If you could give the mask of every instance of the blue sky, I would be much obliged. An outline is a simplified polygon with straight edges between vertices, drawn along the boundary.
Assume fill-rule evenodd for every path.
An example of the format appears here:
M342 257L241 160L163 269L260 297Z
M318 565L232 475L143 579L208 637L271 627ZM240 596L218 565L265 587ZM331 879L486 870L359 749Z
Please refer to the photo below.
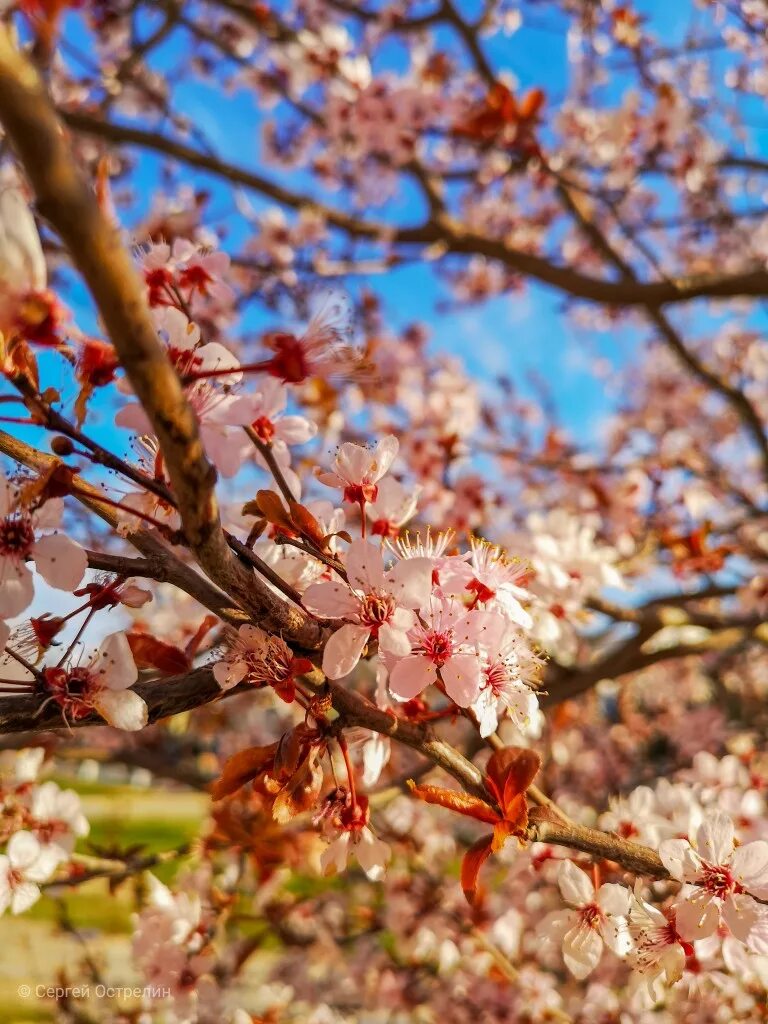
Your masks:
M386 319L395 329L418 319L430 325L433 346L459 355L476 378L486 382L503 371L526 392L531 372L547 381L562 420L585 444L596 438L605 415L615 406L615 388L594 377L588 365L591 354L598 353L619 370L633 357L646 333L623 328L618 332L578 331L562 312L563 296L533 282L521 290L473 307L444 309L450 292L426 263L408 265L370 279L370 283L383 298ZM188 116L223 159L248 166L282 181L286 172L265 165L260 152L260 127L266 113L259 110L250 91L241 89L229 94L189 76L177 76L189 57L181 36L174 35L158 49L152 65L173 79L174 110ZM568 88L565 22L552 14L552 5L542 5L514 36L485 41L486 51L496 68L513 74L523 89L542 84L548 93L548 112L552 113ZM248 228L242 218L233 218L231 189L212 176L185 169L181 181L211 190L208 227L226 230L225 247L240 245ZM672 47L689 26L691 4L644 0L634 5L647 18L657 36ZM139 208L146 209L162 163L156 156L139 154L134 180L138 184ZM421 213L412 194L406 192L374 215L415 222ZM66 17L64 37L80 52L87 54L91 48L80 14L74 13ZM89 324L89 306L81 286L75 285L67 296L85 327ZM242 324L249 331L275 321L275 315L251 306ZM402 54L394 47L387 51L382 62L390 68L402 64ZM707 326L707 313L703 311L687 321L699 331ZM457 39L442 29L441 44L458 53ZM620 77L609 89L608 100L614 101L625 83ZM359 277L343 282L353 294L367 281ZM258 210L270 204L250 191L247 197ZM461 0L462 9L471 14L479 7L475 0ZM140 28L148 36L158 21L149 17ZM307 178L299 173L290 180L297 188L307 184ZM324 195L323 199L343 205L344 196ZM748 112L757 120L763 109L758 105ZM67 56L75 68L78 63L71 50ZM758 141L763 142L765 131L758 132ZM720 56L706 56L720 64Z

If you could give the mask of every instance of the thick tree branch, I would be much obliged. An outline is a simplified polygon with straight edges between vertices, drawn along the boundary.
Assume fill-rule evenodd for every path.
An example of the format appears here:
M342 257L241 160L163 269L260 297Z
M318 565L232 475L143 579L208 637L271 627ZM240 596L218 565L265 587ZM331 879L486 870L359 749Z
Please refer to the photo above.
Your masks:
M449 744L437 738L426 728L397 719L394 715L377 707L360 695L335 684L326 684L333 706L344 726L360 726L390 737L415 750L456 779L465 790L489 802L482 771ZM535 816L527 832L527 840L546 842L578 849L593 856L612 860L630 870L662 878L668 875L658 856L651 850L611 834L569 823L551 821L546 811ZM203 667L183 676L138 683L134 688L148 704L150 722L204 705L220 697L222 693L209 667ZM41 712L41 697L31 696L0 698L0 733L63 728L60 709L50 702ZM74 726L103 725L103 721L95 715ZM245 692L248 687L239 687L227 693ZM320 691L326 689L321 683L314 688Z
M172 584L188 594L225 621L235 625L250 621L248 614L232 603L231 599L192 567L181 560L173 552L155 532L140 528L128 534L126 539L144 556L151 567L151 578ZM60 461L54 457L39 451L8 434L0 430L0 452L26 467L41 472L49 470ZM118 526L118 517L114 507L101 501L99 490L77 475L74 480L78 488L77 500L113 528ZM102 556L107 562L91 567L112 570L108 568L108 556Z
M6 28L0 29L0 118L34 188L40 211L62 238L89 287L124 368L160 442L187 539L208 576L234 597L269 630L279 631L305 648L316 648L321 642L321 629L299 609L282 601L241 563L231 551L222 532L214 490L216 474L205 455L193 411L187 401L179 379L154 328L145 297L145 289L117 233L100 210L95 195L78 170L66 138L36 69L14 46Z
M316 211L332 226L355 238L397 245L431 245L441 242L446 252L469 255L482 255L502 263L515 272L560 290L573 297L608 305L631 306L657 306L690 301L697 298L726 298L768 295L768 270L758 265L733 274L700 274L656 281L608 280L588 276L572 268L554 263L544 257L514 249L501 240L490 238L472 231L448 215L417 225L397 228L387 224L358 218L278 184L253 171L232 164L156 132L106 121L83 111L61 110L61 117L75 130L118 144L135 145L167 156L235 184L243 185L293 210L308 209Z

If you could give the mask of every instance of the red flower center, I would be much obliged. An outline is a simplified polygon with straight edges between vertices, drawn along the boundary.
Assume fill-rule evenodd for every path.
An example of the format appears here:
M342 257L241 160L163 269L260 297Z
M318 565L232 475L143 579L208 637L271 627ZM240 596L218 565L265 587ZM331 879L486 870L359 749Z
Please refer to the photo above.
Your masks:
M25 517L12 516L0 521L0 555L20 559L28 558L35 540L34 533L30 520Z
M435 631L426 634L421 643L422 653L439 668L443 666L454 653L454 638L452 630L446 630L441 632Z
M251 425L253 430L261 441L266 444L271 443L275 435L275 427L272 421L267 416L262 416L255 419Z
M712 865L704 864L702 871L702 884L705 889L714 896L724 899L735 891L741 891L741 887L736 882L727 866L721 865Z
M372 632L376 635L380 626L389 621L395 610L395 601L391 595L375 591L365 595L362 604L361 618L364 624L371 627Z

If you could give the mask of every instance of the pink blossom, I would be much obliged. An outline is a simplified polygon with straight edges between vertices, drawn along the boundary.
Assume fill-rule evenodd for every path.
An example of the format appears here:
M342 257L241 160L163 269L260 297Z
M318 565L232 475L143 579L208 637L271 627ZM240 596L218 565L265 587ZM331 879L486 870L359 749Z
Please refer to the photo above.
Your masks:
M677 931L675 914L673 910L663 911L634 895L632 899L629 915L629 929L635 948L629 953L629 961L633 969L647 978L652 996L656 996L656 982L662 975L668 985L674 984L683 974L686 957L693 950L680 936Z
M481 687L480 656L476 646L479 636L476 613L468 612L458 602L433 598L421 611L418 621L408 633L410 653L399 659L391 670L389 683L391 692L402 700L412 700L428 686L441 680L449 697L460 707L467 707L478 697Z
M392 853L388 844L376 837L367 825L353 831L342 831L326 848L321 855L320 861L323 873L342 872L346 870L349 856L352 851L369 879L376 881L383 877L386 865Z
M520 561L507 559L502 549L487 542L471 538L471 557L469 563L457 561L453 566L454 574L443 581L444 590L458 594L460 588L471 595L473 606L483 606L489 610L496 609L519 625L530 630L533 624L530 614L522 607L520 600L530 600L529 592L522 585L530 575L530 568Z
M544 924L544 934L551 940L561 940L565 964L577 980L585 978L595 969L601 957L604 943L616 954L623 957L629 952L631 945L626 916L629 909L630 893L624 886L605 882L596 892L590 877L570 860L564 860L559 869L558 882L563 899L575 909L568 911L556 911L548 916Z
M344 501L354 504L362 504L375 501L378 494L378 481L387 473L397 454L399 447L399 442L393 434L378 441L373 450L350 442L343 443L334 461L334 472L318 472L317 476L320 481L328 486L340 488L343 492Z
M365 507L372 524L371 533L387 538L396 538L402 526L412 518L418 507L419 487L407 487L392 478L387 478L381 481L376 499Z
M89 831L89 824L83 813L79 795L73 790L63 790L54 782L49 780L34 788L30 810L35 822L32 828L43 850L52 852L61 862L67 861L72 852L76 838L87 835Z
M148 710L143 698L131 689L137 678L138 673L129 644L124 633L115 633L105 639L88 664L84 666L47 668L43 670L46 685L53 699L61 706L64 716L75 720L85 717L95 710L112 726L130 731L140 730L147 724Z
M22 913L34 904L40 897L39 883L47 881L56 869L58 858L53 851L44 849L33 835L27 831L19 831L12 835L7 846L6 854L0 856L0 915L8 908L14 914Z
M26 564L27 560L34 560L37 571L50 586L72 592L81 581L87 567L87 557L83 548L72 539L56 531L39 536L40 530L54 530L61 518L63 507L61 499L50 499L42 506L32 509L23 506L20 489L10 482L0 468L0 617L9 618L20 614L31 603L34 593L33 576Z
M737 938L746 943L765 911L753 898L768 899L768 841L760 840L736 847L733 822L727 814L716 810L706 816L696 832L696 850L686 839L669 839L660 844L659 855L672 877L684 883L675 904L677 927L682 937L691 941L712 935L723 922Z
M323 654L323 670L330 679L341 678L349 674L357 664L365 646L372 637L377 640L382 651L399 658L410 652L411 645L407 634L417 620L413 611L427 605L431 587L431 564L423 558L397 562L391 569L385 571L381 550L363 540L356 540L350 546L345 561L349 587L340 581L318 582L308 587L304 595L305 606L315 614L345 619L347 623L334 633L326 645Z

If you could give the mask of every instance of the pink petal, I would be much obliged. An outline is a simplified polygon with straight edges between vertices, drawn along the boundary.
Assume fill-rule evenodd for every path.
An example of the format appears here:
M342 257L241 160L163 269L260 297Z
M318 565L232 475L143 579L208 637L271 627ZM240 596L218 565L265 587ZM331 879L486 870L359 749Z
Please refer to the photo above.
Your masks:
M350 624L345 624L331 636L326 644L323 654L323 671L329 679L339 679L348 675L356 666L370 635L369 627Z
M459 707L467 707L478 697L480 690L480 669L478 657L471 654L458 654L453 656L442 666L441 673L447 694Z
M392 693L403 700L409 700L415 697L436 680L436 670L434 664L427 658L421 655L411 655L398 662L392 670L390 674L389 686Z
M421 609L428 604L432 587L432 571L433 567L431 559L419 557L400 561L387 573L386 588L401 606L410 609Z
M247 664L243 661L230 662L228 661L219 661L213 667L213 674L214 678L222 690L229 690L238 684L247 675Z
M82 580L87 567L87 556L85 551L79 544L62 534L53 534L39 538L34 545L32 552L38 572L48 584L58 589L73 591Z
M390 624L386 623L379 629L379 645L380 649L394 656L401 657L407 657L411 652L411 643L405 630L396 627Z
M382 554L379 548L360 539L352 542L349 548L345 561L345 566L351 586L368 593L383 588L385 580L384 575Z
M334 618L350 617L358 613L360 609L360 601L351 591L347 585L339 582L325 581L311 584L306 590L303 596L304 606L310 611L318 615Z
M701 890L693 890L690 894L686 893L684 898L675 903L676 927L679 934L687 941L695 941L712 935L718 928L720 916L719 908L713 897Z

